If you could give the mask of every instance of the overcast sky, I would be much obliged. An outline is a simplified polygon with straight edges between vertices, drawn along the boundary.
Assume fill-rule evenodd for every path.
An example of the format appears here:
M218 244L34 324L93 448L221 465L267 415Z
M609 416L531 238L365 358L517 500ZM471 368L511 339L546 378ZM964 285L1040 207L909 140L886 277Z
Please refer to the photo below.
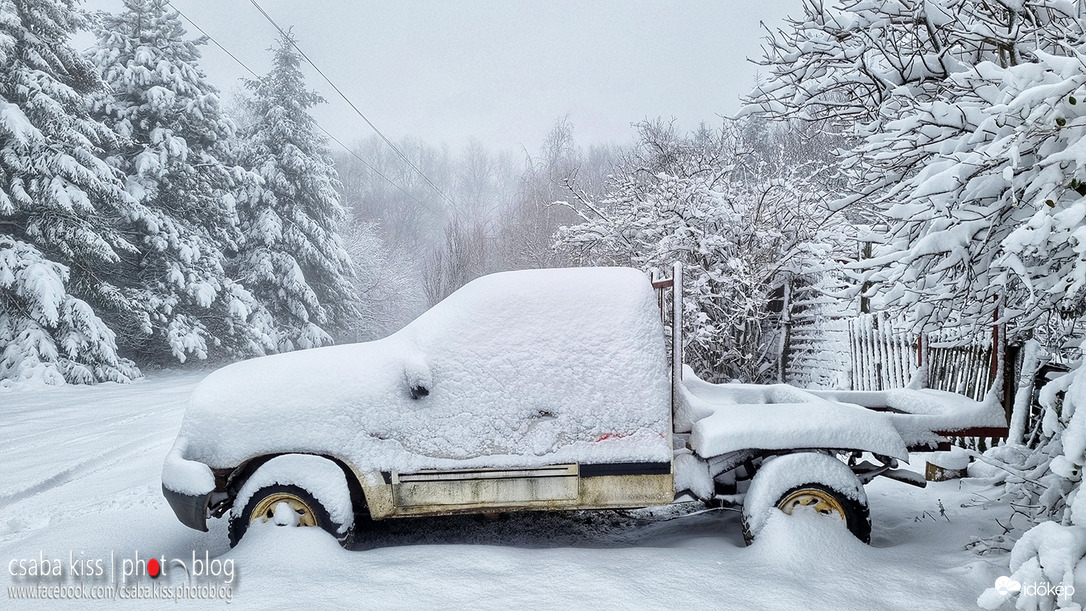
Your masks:
M609 1L461 1L257 0L282 27L293 26L300 46L371 120L393 140L412 135L432 144L460 147L472 137L494 148L535 152L547 131L561 115L570 115L578 143L632 140L632 122L655 117L675 118L683 129L738 111L739 97L751 88L757 68L746 59L758 57L764 32L758 22L777 27L786 14L800 11L800 0ZM270 67L269 49L277 33L248 0L173 0L174 5L253 70L263 75ZM308 83L329 101L314 113L321 125L348 144L373 133L321 77L307 67ZM229 94L248 73L212 44L207 45L201 65L211 81ZM121 0L88 0L85 8L119 11Z

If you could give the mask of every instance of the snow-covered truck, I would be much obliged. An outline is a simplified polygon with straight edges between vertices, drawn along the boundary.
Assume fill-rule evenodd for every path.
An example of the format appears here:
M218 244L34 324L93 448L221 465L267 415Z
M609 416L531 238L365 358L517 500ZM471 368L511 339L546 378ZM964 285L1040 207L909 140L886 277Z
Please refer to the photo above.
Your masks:
M772 510L791 512L803 506L841 520L860 540L869 540L870 524L863 484L880 475L923 486L923 479L897 467L912 446L936 444L948 432L982 426L1005 426L1001 408L934 390L905 390L877 393L811 392L785 385L708 384L681 367L681 336L674 334L670 359L662 317L662 286L681 286L681 278L653 283L643 272L627 268L582 268L508 272L486 276L469 283L395 334L381 340L280 354L232 364L209 375L194 391L176 441L163 464L163 492L182 524L207 532L207 519L228 516L232 545L255 523L320 527L345 542L364 520L467 513L634 508L702 498L742 505L745 538L752 541ZM681 329L681 297L672 298L673 330Z

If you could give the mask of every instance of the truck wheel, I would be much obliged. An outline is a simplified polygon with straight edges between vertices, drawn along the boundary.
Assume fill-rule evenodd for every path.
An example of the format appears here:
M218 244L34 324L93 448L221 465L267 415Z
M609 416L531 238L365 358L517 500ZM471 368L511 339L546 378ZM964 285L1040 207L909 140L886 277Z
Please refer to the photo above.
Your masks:
M324 507L306 489L293 485L273 485L261 489L254 493L244 508L237 512L231 512L229 527L231 548L236 545L251 525L270 522L278 526L299 527L319 527L340 539L338 531L339 525L333 523Z
M229 514L229 536L231 548L236 545L252 525L270 523L283 527L315 527L323 529L334 537L346 548L353 542L354 513L345 475L337 464L321 457L309 455L283 455L271 459L254 472L243 485L235 498L234 505Z
M870 541L871 527L866 495L860 481L846 464L827 454L811 452L804 452L777 457L766 461L754 476L744 502L742 517L744 541L749 545L757 536L774 510L790 514L800 508L812 509L828 519L842 520L851 533L866 544Z

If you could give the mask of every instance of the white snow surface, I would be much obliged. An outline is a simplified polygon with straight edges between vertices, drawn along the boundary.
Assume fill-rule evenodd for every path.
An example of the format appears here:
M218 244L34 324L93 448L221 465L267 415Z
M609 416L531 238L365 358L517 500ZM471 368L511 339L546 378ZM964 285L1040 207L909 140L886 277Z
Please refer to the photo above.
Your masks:
M974 427L1006 427L1007 423L1003 407L995 400L977 401L960 394L931 389L892 389L884 391L811 390L812 394L828 399L868 407L884 407L894 411L886 414L909 446L933 443L938 439L933 431L949 432Z
M353 507L344 473L340 467L328 459L313 455L292 454L278 456L261 465L245 483L239 491L230 514L236 516L243 510L256 492L265 487L275 485L296 485L304 488L326 509L332 522L338 525L337 533L344 534L353 526L354 518Z
M683 393L692 421L690 447L701 456L711 457L745 449L779 450L800 448L857 449L903 459L908 457L907 447L897 430L886 415L853 405L840 403L820 398L810 392L787 385L711 384L699 379L688 366L683 371Z
M469 283L398 332L382 340L274 355L233 364L210 374L194 392L177 441L186 458L217 467L232 467L257 454L299 452L337 456L361 469L409 471L430 468L529 466L569 462L670 461L668 430L670 395L662 328L655 295L645 274L629 268L585 268L508 272L486 276ZM424 384L428 394L413 400L410 388ZM173 487L173 472L167 464L166 485Z
M744 501L743 510L750 531L756 539L773 513L781 513L775 505L786 492L806 484L822 484L866 506L867 497L863 487L856 476L846 464L831 455L814 452L802 452L771 458L764 462L751 482Z
M933 483L921 490L881 478L866 486L872 515L872 545L862 545L842 527L828 527L816 516L771 516L752 547L743 545L738 513L726 511L693 512L675 507L626 512L531 513L486 520L471 517L389 520L373 524L353 550L345 550L320 529L253 528L235 549L228 548L225 520L211 520L208 534L188 529L179 523L160 493L160 466L176 435L188 397L201 375L153 372L130 384L0 390L0 565L42 557L63 561L66 576L70 556L105 560L103 578L27 578L0 571L0 605L6 609L117 608L267 609L272 607L406 609L709 609L724 611L826 609L845 611L958 611L975 608L977 596L1008 570L1006 554L976 555L964 547L974 539L1003 533L992 518L1006 518L1011 509L997 500L1000 491L977 479ZM120 585L122 560L143 557L232 560L236 572L229 606L222 600L15 600L9 588L64 584ZM128 582L146 588L187 584L183 571L171 570L156 580L143 576Z

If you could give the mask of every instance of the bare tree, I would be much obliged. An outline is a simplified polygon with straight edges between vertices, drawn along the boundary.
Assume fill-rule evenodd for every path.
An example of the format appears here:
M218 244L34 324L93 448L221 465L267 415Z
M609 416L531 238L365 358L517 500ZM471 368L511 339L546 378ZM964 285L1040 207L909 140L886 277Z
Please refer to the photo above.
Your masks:
M422 285L429 305L436 304L461 286L486 273L488 239L482 223L466 220L456 215L445 227L445 239L442 245L435 249L426 260L422 270Z
M564 117L556 122L542 146L538 158L528 157L516 196L502 215L497 232L496 248L501 257L500 268L507 269L557 267L575 263L567 251L556 250L553 237L560 226L576 223L577 217L569 208L555 203L569 199L579 192L598 193L618 156L619 149L609 146L593 147L587 155L576 144L573 137L573 126L568 117Z

